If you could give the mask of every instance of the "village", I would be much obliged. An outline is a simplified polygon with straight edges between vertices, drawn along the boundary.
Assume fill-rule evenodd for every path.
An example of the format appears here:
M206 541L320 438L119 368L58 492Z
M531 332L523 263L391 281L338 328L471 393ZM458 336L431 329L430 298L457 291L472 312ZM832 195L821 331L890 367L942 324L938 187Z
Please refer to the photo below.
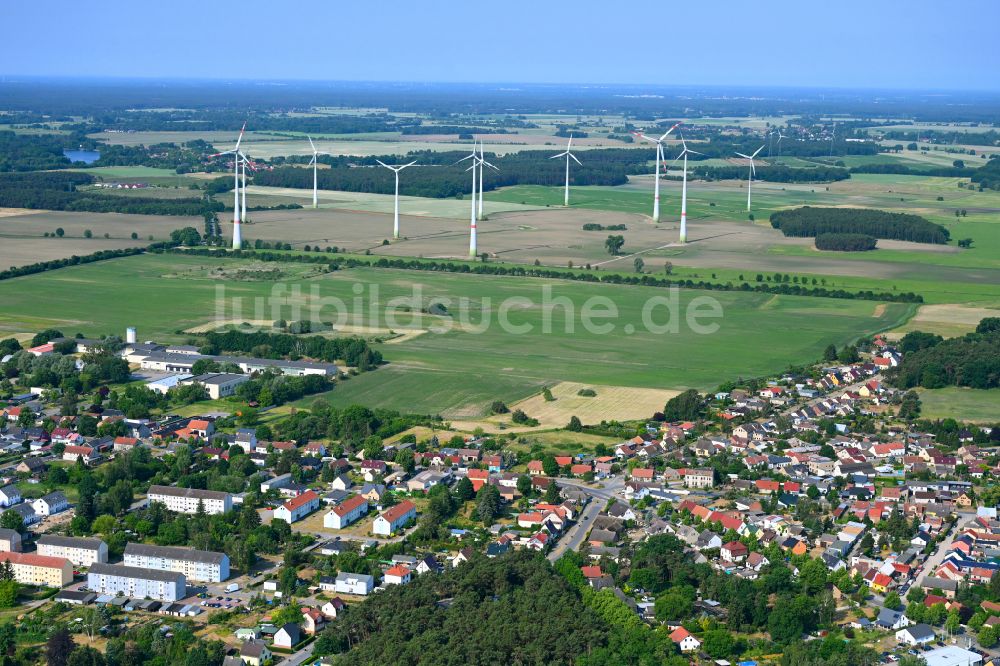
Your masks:
M644 623L666 630L678 653L697 663L726 663L736 637L733 606L690 586L673 588L638 564L651 544L668 544L687 562L736 587L787 576L813 586L817 616L878 648L887 664L917 653L931 666L990 664L1000 634L998 497L987 481L997 470L997 428L919 431L900 413L913 407L912 398L890 387L882 375L903 358L892 343L878 336L854 363L834 362L702 396L686 419L660 413L615 445L537 456L504 436L450 432L446 424L408 426L384 438L277 440L271 428L242 425L231 414L208 412L192 417L133 418L113 406L62 416L57 391L16 385L1 411L0 578L22 586L7 606L56 604L71 621L82 608L100 608L103 628L172 616L188 622L230 647L225 664L307 663L327 627L367 597L482 557L499 558L511 551L536 551L594 592L609 591ZM230 396L256 372L294 376L338 374L334 364L199 354L197 347L137 343L132 332L115 354L143 375L147 391L166 393L194 383L213 400ZM242 535L263 533L279 543L253 554L232 541L215 551L191 528L172 539L166 514L212 531L217 521L238 523ZM101 341L54 339L21 352L37 357L64 354L82 368ZM130 468L150 470L128 480L109 515L105 510L122 481L88 497L81 488ZM791 632L824 635L819 623L798 620ZM196 373L198 361L229 366L228 372ZM776 634L772 618L747 622ZM95 421L98 435L81 433L86 418ZM155 533L143 522L164 522Z

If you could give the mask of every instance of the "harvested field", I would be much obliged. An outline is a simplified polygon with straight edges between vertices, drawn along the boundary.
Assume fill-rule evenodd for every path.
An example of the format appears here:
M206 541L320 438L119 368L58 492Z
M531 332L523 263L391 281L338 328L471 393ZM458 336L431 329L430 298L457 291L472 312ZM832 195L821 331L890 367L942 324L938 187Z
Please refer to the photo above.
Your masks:
M988 317L1000 317L1000 310L960 305L937 304L920 306L915 316L902 326L887 333L890 339L897 339L909 332L917 330L940 335L944 337L958 337L974 330L981 319Z
M134 241L127 239L110 239L96 238L88 239L12 238L0 236L0 270L79 255L91 254L103 250L145 246L149 241Z
M509 406L511 410L520 409L533 418L538 419L543 427L564 427L575 414L584 424L597 424L604 420L629 420L649 418L654 413L662 410L668 400L680 391L619 386L603 386L564 381L556 384L550 388L554 401L546 401L540 393ZM579 390L590 388L598 394L593 397L578 396ZM493 422L509 422L509 415L487 419Z

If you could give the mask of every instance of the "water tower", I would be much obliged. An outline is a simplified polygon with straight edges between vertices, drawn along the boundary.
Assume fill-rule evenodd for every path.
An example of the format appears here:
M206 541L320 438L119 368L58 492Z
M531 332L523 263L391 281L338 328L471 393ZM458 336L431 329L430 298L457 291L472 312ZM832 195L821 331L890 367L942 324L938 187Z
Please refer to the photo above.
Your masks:
M135 344L137 341L137 333L135 327L128 327L126 330L126 338L125 342L129 344Z

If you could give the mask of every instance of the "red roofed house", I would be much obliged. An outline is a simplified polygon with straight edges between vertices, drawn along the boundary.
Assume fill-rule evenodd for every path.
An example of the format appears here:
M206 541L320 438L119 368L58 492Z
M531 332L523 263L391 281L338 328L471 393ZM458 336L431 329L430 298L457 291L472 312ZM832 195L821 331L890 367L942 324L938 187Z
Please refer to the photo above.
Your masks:
M601 570L600 566L582 566L581 571L584 577L588 579L600 578L604 574Z
M639 467L633 469L630 473L631 479L642 481L653 481L655 470L651 468L637 468Z
M488 470L470 469L466 475L472 484L475 491L478 492L483 485L488 482L490 474Z
M723 545L720 552L722 559L731 563L737 563L741 562L746 558L749 551L746 545L738 541L732 541Z
M533 460L528 462L527 467L528 474L532 476L542 475L544 472L543 463L539 460Z
M324 527L334 529L341 529L349 525L368 513L369 507L367 499L361 495L355 495L336 506L324 516Z
M273 518L277 520L282 520L290 524L295 522L308 515L319 508L320 502L319 496L313 490L307 490L296 497L289 500L274 510Z
M410 569L404 565L398 564L385 571L383 581L387 584L405 584L410 582L412 573Z
M416 518L416 506L409 500L405 500L391 507L376 518L373 524L372 530L374 534L385 536L390 536L409 522Z
M139 439L132 437L128 437L120 436L115 438L113 445L113 450L117 452L124 451L129 451L139 445Z
M573 476L582 476L593 471L593 470L590 464L575 464L571 466L570 471Z
M67 445L64 449L62 459L67 461L74 462L79 458L82 458L84 463L89 463L93 461L96 456L94 449L92 447L86 446Z
M701 642L683 627L678 627L669 636L672 641L677 645L681 652L694 652L700 649Z

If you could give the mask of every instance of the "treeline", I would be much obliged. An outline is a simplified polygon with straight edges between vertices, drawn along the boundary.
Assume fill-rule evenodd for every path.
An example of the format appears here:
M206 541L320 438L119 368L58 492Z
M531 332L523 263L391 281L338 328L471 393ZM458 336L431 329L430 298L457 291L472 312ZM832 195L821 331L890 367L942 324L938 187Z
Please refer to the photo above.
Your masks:
M237 397L249 403L256 402L263 406L279 406L302 398L331 390L334 386L333 378L321 375L290 376L278 373L265 373L239 385L236 390Z
M754 179L772 182L797 183L815 183L845 180L850 178L850 172L844 168L824 166L805 168L794 168L781 165L777 166L763 166L756 168ZM719 167L709 167L697 166L692 170L695 177L707 180L742 180L747 178L748 167L739 166Z
M856 209L804 207L776 212L770 216L772 227L781 230L786 237L807 237L825 234L865 234L882 239L894 239L915 242L943 244L949 240L950 234L946 228L913 214L897 213L873 209Z
M480 134L507 134L512 133L505 128L484 127L477 126L441 125L415 125L402 128L402 135L447 135L454 134L458 135L465 134L469 135Z
M91 263L104 260L136 255L144 252L145 248L125 248L112 250L101 250L89 255L80 256L74 255L68 258L52 260L23 266L15 267L0 271L0 280L15 278L70 266Z
M293 360L304 357L329 362L343 360L347 365L354 366L361 370L370 370L383 362L381 353L371 348L365 339L358 337L330 338L319 336L302 336L261 332L248 333L237 331L205 333L206 346L205 353L218 354L225 352L252 353L256 356L267 358L289 358Z
M815 236L815 247L820 250L835 251L868 251L876 249L877 239L867 234L847 233L824 233Z
M984 320L974 333L970 333L963 337L944 340L937 336L922 336L918 349L905 354L900 365L889 370L889 376L899 388L921 387L930 389L948 386L961 386L980 389L1000 388L1000 327L983 327Z
M207 212L216 212L224 209L224 205L206 197L167 199L151 197L127 197L105 194L93 190L79 191L77 186L93 183L94 179L90 174L73 172L32 172L0 174L0 207L89 212L187 216L200 216Z
M595 283L620 284L669 288L674 286L693 289L750 292L891 302L922 303L924 297L913 292L890 293L867 290L852 291L816 286L810 287L802 283L764 283L762 275L754 285L746 281L721 283L702 280L660 278L646 273L642 275L592 272L578 273L568 270L483 263L432 261L399 258L395 259L382 258L367 260L353 258L310 255L244 250L230 252L219 249L197 248L193 249L172 250L180 253L216 257L244 257L268 261L328 264L331 270L368 266L380 268L489 275L561 279Z
M466 163L454 164L467 154L457 152L439 153L410 153L403 159L407 161L417 160L421 167L409 169L400 177L400 193L409 196L446 198L469 194L471 190L471 178ZM498 167L499 171L487 170L484 186L485 190L521 184L553 186L563 185L565 181L565 166L561 161L549 159L555 151L523 151L502 156L486 153L486 160ZM393 194L395 185L393 173L378 166L374 158L320 160L332 167L318 171L318 186L323 189L370 193ZM621 185L627 183L629 174L649 172L645 152L625 149L587 151L583 166L574 166L570 175L571 183L578 186L595 185ZM279 167L255 174L254 183L258 185L307 189L313 188L313 174L311 169ZM385 156L377 158L389 164L400 161L399 156Z
M884 139L913 142L914 141L927 141L938 144L954 144L988 146L995 146L1000 144L1000 132L992 129L984 132L964 132L937 130L922 130L918 131L898 130L887 131L884 135Z
M871 164L855 166L850 169L851 174L883 174L940 177L970 177L981 169L965 167L936 167L932 166L922 167L913 167L903 164L882 163L884 164Z
M581 601L580 594L552 569L541 555L524 550L493 559L478 555L460 567L447 567L445 572L434 576L420 576L407 585L387 586L386 590L350 607L323 631L315 643L315 655L342 654L346 663L369 664L572 664L608 644L611 633L608 626ZM622 653L604 663L630 663Z
M161 143L148 146L102 145L100 149L100 158L90 167L119 166L145 166L159 168L172 168L178 174L201 171L229 170L222 161L214 161L207 158L217 151L210 143L200 139L187 142L182 145L171 143ZM232 188L231 177L229 183Z

